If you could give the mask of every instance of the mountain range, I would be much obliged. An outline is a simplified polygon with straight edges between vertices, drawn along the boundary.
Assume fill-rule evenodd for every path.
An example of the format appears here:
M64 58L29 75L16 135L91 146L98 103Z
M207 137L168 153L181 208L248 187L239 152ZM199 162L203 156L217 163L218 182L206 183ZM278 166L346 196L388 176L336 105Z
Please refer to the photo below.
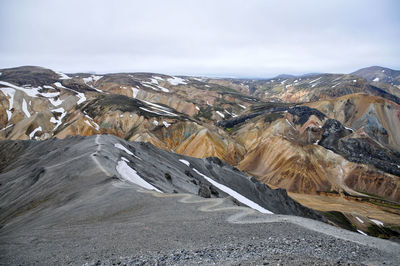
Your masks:
M137 222L144 223L146 216L162 220L172 228L175 214L192 226L198 226L187 215L196 211L193 206L199 203L214 206L201 208L198 219L206 219L209 211L210 226L216 226L223 221L218 217L219 205L257 218L248 219L241 215L228 218L234 224L245 219L255 220L272 219L277 222L288 218L290 231L296 226L337 237L345 241L374 243L363 234L399 241L400 228L400 71L379 67L364 68L350 74L313 74L300 76L280 75L271 79L243 79L176 76L152 73L113 73L109 74L65 73L35 66L0 69L0 170L1 228L3 261L14 264L29 264L30 259L65 264L65 258L54 256L69 235L60 232L61 239L43 243L40 234L49 238L72 225L74 234L82 234L86 225L94 224L98 231L111 226L118 232L132 225L132 217L143 215ZM303 263L334 263L334 259L309 253L310 260ZM79 260L89 262L94 258L85 258L86 250L70 247ZM29 249L36 240L40 244L23 256L15 253L15 247ZM398 244L380 240L387 252L398 249ZM102 244L112 230L108 229L98 236ZM175 198L181 198L187 207L177 207ZM51 252L41 252L49 245L59 245ZM173 216L161 218L160 207ZM367 262L383 256L377 250ZM346 229L348 233L334 229L327 224ZM114 240L103 246L110 248L118 243ZM350 262L357 261L346 255L343 260ZM79 246L89 233L75 242ZM158 214L150 213L147 209L157 210ZM106 251L101 247L102 261ZM379 251L377 244L368 244ZM176 230L171 235L181 237ZM279 253L280 260L287 254ZM392 254L387 259L396 261Z

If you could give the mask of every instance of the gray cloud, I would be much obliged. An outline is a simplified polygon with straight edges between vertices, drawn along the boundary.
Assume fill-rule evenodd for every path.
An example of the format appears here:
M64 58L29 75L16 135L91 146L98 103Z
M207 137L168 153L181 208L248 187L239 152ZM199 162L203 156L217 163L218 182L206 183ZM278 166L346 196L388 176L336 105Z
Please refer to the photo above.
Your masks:
M382 0L294 1L227 1L195 0L169 1L156 0L140 1L59 1L55 0L23 1L2 0L0 4L0 31L2 38L0 45L0 68L21 65L39 65L69 72L88 71L106 72L129 71L146 71L178 74L248 76L269 76L282 73L329 72L348 72L364 66L377 65L400 68L400 52L397 47L400 42L400 17L397 12L400 6L397 1Z

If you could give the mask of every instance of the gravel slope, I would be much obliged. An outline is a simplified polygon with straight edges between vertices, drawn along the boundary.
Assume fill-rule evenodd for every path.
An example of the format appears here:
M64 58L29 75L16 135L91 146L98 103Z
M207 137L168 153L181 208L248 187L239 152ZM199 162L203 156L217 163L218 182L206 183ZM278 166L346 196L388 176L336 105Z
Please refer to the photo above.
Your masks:
M400 259L400 245L389 241L365 236L330 226L324 223L296 216L262 214L246 207L237 206L231 197L206 199L188 193L159 193L147 191L121 180L114 168L122 150L98 148L107 142L114 143L116 137L101 139L95 142L95 137L69 139L62 143L53 140L54 154L49 155L47 150L35 155L16 149L14 154L7 155L13 158L1 173L0 202L0 265L33 265L132 264L222 264L273 264L308 265L313 264L324 265L341 264L396 265ZM37 157L47 155L48 160L43 175ZM22 166L21 162L35 166L33 170ZM73 147L78 139L80 148L75 151ZM23 192L29 187L29 195ZM64 153L57 155L60 148Z

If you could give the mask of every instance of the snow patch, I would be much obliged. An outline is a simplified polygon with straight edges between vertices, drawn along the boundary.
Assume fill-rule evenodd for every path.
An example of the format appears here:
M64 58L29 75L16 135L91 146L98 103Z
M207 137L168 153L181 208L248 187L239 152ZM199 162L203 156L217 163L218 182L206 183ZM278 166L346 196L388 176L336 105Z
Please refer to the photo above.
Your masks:
M163 121L163 124L167 129L170 125L171 127L171 124L165 121Z
M311 86L312 88L319 84L319 82L316 83Z
M56 107L60 105L63 101L59 99L55 100L54 98L48 98L48 99L52 105Z
M358 232L363 235L367 236L367 234L362 231L357 229L357 233Z
M114 144L114 148L115 147L126 152L126 153L130 155L134 155L132 152L119 143L115 143L117 144Z
M180 84L184 85L188 83L183 79L178 77L173 77L168 79L167 79L170 84L175 86L178 85L182 85Z
M122 160L120 160L117 165L116 168L117 172L120 174L123 179L129 182L137 185L143 188L150 190L154 190L161 193L163 192L159 190L139 176L135 170L130 167L129 166L126 161Z
M379 82L379 78L377 77L372 81L377 82Z
M262 213L274 214L272 212L264 208L258 204L245 197L237 192L228 187L217 182L203 174L196 169L192 168L195 172L203 177L209 182L216 187L220 189L229 195L235 198L235 199L251 208L252 208Z
M60 82L56 82L53 84L57 87L67 89L67 88L63 86Z
M152 125L158 126L159 124L160 123L156 120L155 119L152 123L154 124Z
M345 129L352 131L353 132L355 131L351 128L345 126L344 125Z
M216 111L217 114L223 118L225 118L225 115L218 111Z
M133 87L131 88L133 93L133 98L136 98L139 92L139 89Z
M60 79L71 79L71 77L70 77L64 73L57 71L53 71L60 76Z
M9 109L7 110L6 111L8 117L8 121L10 121L12 114L11 109L12 109L14 104L14 100L15 90L11 88L0 88L0 90L6 97L10 97L9 100Z
M63 109L65 108L59 107L61 108L54 109L50 111L53 112L61 113L61 114L58 118L57 120L55 117L51 117L50 120L50 122L56 124L53 130L53 131L57 129L62 123L62 119L66 116L67 112Z
M79 93L78 91L76 96L79 98L79 99L76 104L78 105L84 102L85 100L86 102L86 98L84 93Z
M31 117L31 115L28 110L27 108L27 104L25 99L23 99L22 104L22 109L26 117L29 117L27 118Z
M169 109L160 105L152 103L147 101L142 101L144 102L149 105L150 105L151 108L156 110L159 111L166 113L164 114L160 114L162 115L173 116L177 116L177 115L169 111ZM145 108L140 107L140 108L146 111L147 109L145 110ZM155 113L154 111L153 113Z
M288 120L287 118L286 121L295 131L296 129Z
M1 131L3 131L13 126L13 124L11 124L7 126L0 130Z
M372 219L370 219L370 220L379 226L384 226L384 223L378 220Z
M361 223L363 224L365 222L363 220L356 216L355 218Z
M309 84L313 83L321 79L323 77L319 77L319 78L313 80L309 82Z
M0 81L0 85L4 85L12 88L23 92L27 94L28 96L33 97L37 97L38 94L40 94L39 90L43 88L39 87L37 88L26 88L17 86L12 84L8 82L2 81ZM1 89L3 89L2 87Z
M188 162L188 161L183 159L179 159L180 163L181 162L189 167L190 166L190 162Z
M169 92L169 90L168 89L163 87L159 85L157 85L158 83L157 80L153 79L152 80L157 82L157 83L157 84L151 82L142 82L142 85L150 88L156 91L159 91L160 90L164 92Z
M243 105L239 104L238 104L241 108L246 109L247 107Z
M42 131L42 127L40 126L36 128L29 134L29 138L32 139L36 133L36 132L41 131Z
M55 82L54 85L60 88L66 89L72 91L76 93L76 95L79 99L76 104L78 105L84 102L85 100L86 102L86 98L84 93L81 93L69 88L65 87L59 82Z

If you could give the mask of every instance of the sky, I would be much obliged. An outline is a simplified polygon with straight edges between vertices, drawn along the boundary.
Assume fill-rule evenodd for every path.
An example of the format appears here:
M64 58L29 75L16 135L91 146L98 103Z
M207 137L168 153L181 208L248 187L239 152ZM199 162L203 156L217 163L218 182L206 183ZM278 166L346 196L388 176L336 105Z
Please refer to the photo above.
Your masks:
M0 0L0 68L14 67L24 65L36 65L66 72L94 72L98 73L117 72L149 72L187 75L233 77L272 77L280 73L297 74L320 72L349 73L363 67L378 65L400 70L400 1L392 0L291 0L272 1L262 0L162 0L130 1L114 0L110 1L96 0Z

